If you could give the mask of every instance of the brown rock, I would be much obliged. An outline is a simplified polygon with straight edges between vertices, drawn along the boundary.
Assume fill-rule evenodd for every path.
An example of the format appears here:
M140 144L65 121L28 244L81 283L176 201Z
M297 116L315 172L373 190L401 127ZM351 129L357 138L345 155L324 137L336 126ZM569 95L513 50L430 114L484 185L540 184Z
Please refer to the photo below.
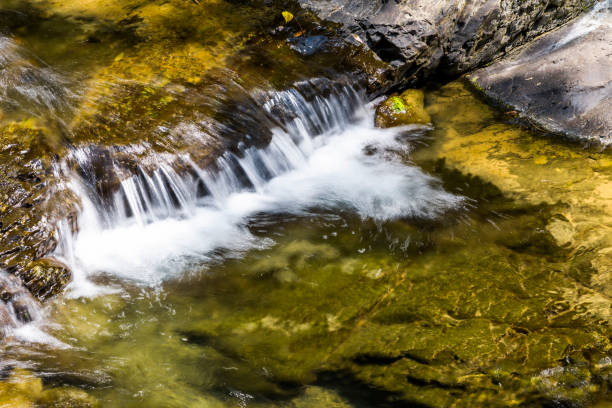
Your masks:
M44 258L31 262L24 270L20 276L23 281L25 286L30 290L30 292L40 299L44 300L58 293L67 285L71 278L71 273L69 267L62 263L52 258Z

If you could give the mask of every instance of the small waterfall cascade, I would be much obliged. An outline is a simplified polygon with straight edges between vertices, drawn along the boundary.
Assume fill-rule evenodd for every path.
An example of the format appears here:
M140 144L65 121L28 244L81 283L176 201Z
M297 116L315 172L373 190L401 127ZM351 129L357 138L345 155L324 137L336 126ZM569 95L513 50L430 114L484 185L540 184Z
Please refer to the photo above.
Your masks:
M0 337L4 337L27 324L38 320L41 316L41 307L38 301L34 299L27 289L25 289L18 278L1 270L0 273Z
M271 239L258 239L250 233L246 222L255 215L262 213L305 215L313 211L349 211L363 217L382 221L397 218L432 218L463 204L463 199L442 190L437 181L401 158L410 152L412 138L420 137L430 128L419 126L381 130L374 126L374 111L351 85L322 80L299 83L287 90L254 95L271 135L267 143L258 145L241 142L223 152L208 166L199 166L188 153L160 154L127 170L112 160L108 161L102 172L91 169L91 158L96 150L76 149L72 159L80 165L79 175L72 178L70 187L80 198L82 205L77 235L70 234L70 228L64 228L56 255L73 269L73 294L87 296L92 288L87 277L92 274L105 273L150 284L172 276L194 262L201 265L214 257L217 249L230 254L271 245ZM104 176L110 183L101 195L100 182Z
M203 205L221 207L232 194L243 191L261 191L271 179L303 166L316 147L324 143L327 137L347 127L359 110L364 108L362 96L350 85L326 84L326 96L312 92L313 83L299 83L293 88L280 92L268 93L259 97L266 100L263 104L264 113L275 123L279 123L279 127L272 130L272 139L266 148L246 147L243 142L233 151L228 151L216 159L214 164L205 169L201 168L187 155L171 156L169 160L165 157L157 157L158 165L151 171L139 165L133 174L120 180L118 189L108 198L97 197L95 193L89 195L96 204L100 218L105 226L110 227L132 222L143 225L171 217L186 217L193 214L195 207ZM82 167L86 167L90 155L96 153L81 149L72 155ZM110 168L118 174L124 173L122 169ZM172 164L178 163L181 170L177 171ZM95 191L90 184L89 192ZM303 90L310 90L310 96Z

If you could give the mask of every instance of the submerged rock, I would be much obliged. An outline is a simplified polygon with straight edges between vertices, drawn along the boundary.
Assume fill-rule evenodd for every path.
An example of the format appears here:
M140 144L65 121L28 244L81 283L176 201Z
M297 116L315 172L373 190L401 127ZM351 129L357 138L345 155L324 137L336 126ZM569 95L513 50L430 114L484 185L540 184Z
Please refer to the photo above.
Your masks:
M320 387L310 386L305 388L304 393L287 404L287 408L312 408L316 407L339 408L349 408L353 407L350 403L341 397L336 392Z
M29 371L22 369L15 369L7 380L0 382L0 406L19 408L30 408L35 406L35 400L39 397L42 392L43 387L41 379L36 377Z
M78 388L70 387L46 388L43 384L42 379L36 376L31 372L25 369L17 368L12 370L11 376L0 382L0 406L13 408L56 407L90 408L99 407L98 401L94 398Z
M86 392L80 389L72 387L60 387L48 389L42 392L39 399L39 404L44 406L59 407L90 408L95 408L100 406L99 402L93 397Z
M548 34L499 62L475 72L470 78L487 96L520 112L522 118L541 128L579 140L607 145L612 143L612 40L612 2L605 0L590 14L554 32Z
M383 128L413 124L429 124L431 120L424 107L424 94L422 90L410 89L398 96L392 96L378 106L376 112L376 126Z
M561 247L572 256L562 267L577 280L575 285L563 291L564 300L595 321L607 325L612 317L612 278L609 259L612 251L612 225L611 210L612 162L608 151L582 150L531 134L509 124L491 124L495 111L473 97L465 84L453 83L444 87L435 95L428 97L428 109L436 126L434 132L436 153L443 158L446 166L478 177L497 186L505 195L521 203L551 206L553 213L545 224L537 228L526 225L532 232L525 231L513 239L504 240L504 244L517 250L537 252L548 257L553 246Z
M456 76L487 63L538 36L559 26L580 14L593 4L593 0L545 1L538 0L518 1L507 0L493 1L433 1L429 0L401 1L363 0L359 1L339 0L332 1L320 0L301 0L300 4L313 10L322 18L343 24L348 41L361 43L382 61L389 64L388 71L393 80L379 84L384 88L399 84L404 86L413 84L436 73L452 76Z

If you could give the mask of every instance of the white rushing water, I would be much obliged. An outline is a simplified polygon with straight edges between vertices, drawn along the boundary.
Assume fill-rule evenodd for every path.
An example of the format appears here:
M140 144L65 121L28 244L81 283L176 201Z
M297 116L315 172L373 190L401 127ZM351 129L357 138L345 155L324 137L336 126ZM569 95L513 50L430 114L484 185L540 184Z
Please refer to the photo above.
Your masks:
M59 254L73 267L74 279L70 292L75 296L90 295L95 288L88 281L88 276L102 272L150 285L180 273L189 262L205 262L214 250L223 248L234 252L269 246L272 241L256 239L245 226L251 216L261 213L307 214L312 209L331 211L352 211L362 217L382 221L400 218L434 218L463 202L461 198L443 191L434 180L416 167L402 163L397 152L407 153L410 142L399 140L400 136L424 133L422 128L379 129L374 127L373 112L350 86L345 86L336 92L308 101L295 89L271 95L265 108L270 114L280 107L284 113L284 127L274 129L271 141L265 149L242 148L240 154L225 153L211 169L201 169L187 157L181 158L193 168L191 172L180 175L163 163L153 172L142 171L122 181L110 204L102 205L80 179L73 179L73 189L81 198L83 207L79 222L79 233L73 237L67 233Z
M17 277L0 269L0 336L5 344L13 342L43 343L58 348L68 347L66 345L45 332L42 327L45 322L44 311L41 304L32 296Z

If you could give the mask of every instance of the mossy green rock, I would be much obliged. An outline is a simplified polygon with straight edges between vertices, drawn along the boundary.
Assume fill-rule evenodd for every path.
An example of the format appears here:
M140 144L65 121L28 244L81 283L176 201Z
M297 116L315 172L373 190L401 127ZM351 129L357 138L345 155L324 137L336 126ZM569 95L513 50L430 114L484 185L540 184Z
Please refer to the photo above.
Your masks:
M383 128L414 124L429 124L431 119L424 107L424 94L422 90L410 89L398 96L392 96L378 106L376 112L376 126Z

